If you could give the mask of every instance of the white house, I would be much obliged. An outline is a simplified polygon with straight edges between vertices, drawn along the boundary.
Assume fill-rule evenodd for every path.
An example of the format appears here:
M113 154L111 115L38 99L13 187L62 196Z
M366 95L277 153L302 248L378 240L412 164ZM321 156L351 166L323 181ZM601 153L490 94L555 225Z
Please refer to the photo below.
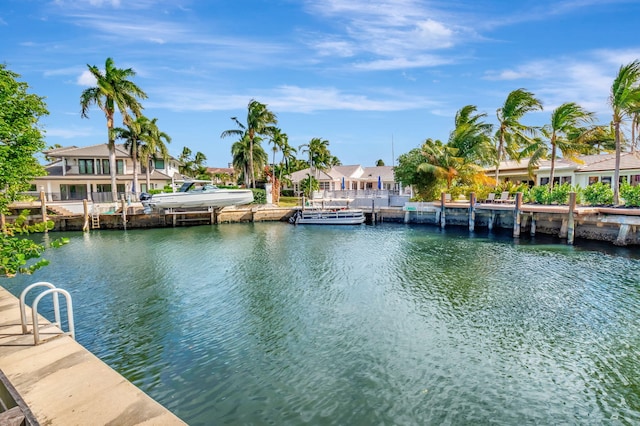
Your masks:
M610 185L614 176L615 164L615 153L577 156L576 161L562 158L556 159L554 173L554 183L569 183L573 185L578 185L583 188L597 182L602 182ZM549 183L551 167L551 160L543 160L533 171L533 177L529 176L528 169L528 158L519 161L511 160L501 162L499 176L501 181L510 181L516 183L525 182L538 185L544 185ZM620 171L620 181L626 181L634 185L640 184L640 153L624 152L621 154ZM496 168L489 168L484 171L489 176L494 176Z
M359 165L351 165L347 166L334 166L326 171L316 170L311 171L309 168L292 173L289 177L293 185L293 189L296 194L302 192L301 188L301 184L305 179L309 179L310 172L319 183L319 189L322 191L333 191L344 190L355 191L378 190L387 190L394 191L398 190L399 184L395 181L394 176L393 167L389 166L363 167Z
M43 152L47 157L54 161L44 167L48 175L39 177L32 182L34 192L44 191L49 201L86 199L96 201L111 201L111 185L108 146L104 143L92 146L82 147L73 146L53 149ZM133 188L133 163L128 151L120 144L116 144L116 177L117 191L120 197L125 194L137 194L153 189L161 189L166 185L172 183L172 179L178 179L182 178L178 171L180 163L177 159L170 157L166 160L161 158L150 160L150 182L147 188L145 165L137 166L138 182L139 188Z

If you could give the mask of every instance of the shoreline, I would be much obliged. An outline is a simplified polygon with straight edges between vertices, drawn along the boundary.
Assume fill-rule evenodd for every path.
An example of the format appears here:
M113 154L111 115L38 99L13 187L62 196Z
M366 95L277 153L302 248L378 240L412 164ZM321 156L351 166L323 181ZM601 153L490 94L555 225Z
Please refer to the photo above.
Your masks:
M471 203L467 201L445 201L437 202L406 203L404 207L379 207L373 202L370 208L363 208L368 223L390 222L395 223L432 225L441 227L452 226L463 226L473 230L512 229L514 238L518 238L522 233L555 235L571 244L575 238L605 242L620 246L631 246L640 245L640 209L604 207L538 205L517 203ZM141 205L135 204L124 206L117 212L100 213L94 218L84 214L73 213L46 215L46 219L54 221L54 228L51 232L137 229L272 221L285 222L301 207L280 207L272 205L255 205L186 211L156 212L149 214L143 213ZM39 208L39 203L12 204L12 210L30 209L29 221L33 223L44 220ZM4 219L9 222L17 216L8 216Z

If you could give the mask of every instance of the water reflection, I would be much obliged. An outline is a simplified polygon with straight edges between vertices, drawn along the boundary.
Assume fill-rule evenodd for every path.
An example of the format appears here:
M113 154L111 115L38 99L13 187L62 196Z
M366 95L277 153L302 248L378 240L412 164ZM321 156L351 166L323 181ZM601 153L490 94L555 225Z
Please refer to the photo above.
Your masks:
M394 424L637 423L640 419L639 359L640 291L637 281L640 263L628 253L611 246L572 247L544 237L514 239L500 234L470 234L463 230L397 225L350 227L295 227L284 224L242 224L173 229L69 234L71 244L46 254L53 264L34 275L0 282L16 295L25 284L44 278L72 291L79 341L190 424L302 424Z

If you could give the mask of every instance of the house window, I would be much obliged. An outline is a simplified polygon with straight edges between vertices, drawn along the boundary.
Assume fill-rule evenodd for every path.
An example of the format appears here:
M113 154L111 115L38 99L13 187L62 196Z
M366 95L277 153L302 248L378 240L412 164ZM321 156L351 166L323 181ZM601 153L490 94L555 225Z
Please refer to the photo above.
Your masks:
M602 177L601 180L602 183L606 185L611 186L612 177Z
M319 182L319 189L322 190L331 190L331 183L329 182Z
M588 185L591 185L597 183L599 181L599 177L597 176L589 176L588 181Z
M165 164L164 159L154 159L154 168L157 170L163 169L165 168Z
M94 160L92 159L80 159L78 160L79 168L79 174L94 174Z
M87 198L87 189L86 185L78 185L60 184L60 190L61 200L81 200Z
M109 161L108 159L102 159L101 162L101 174L108 175L110 174L110 170ZM116 174L124 174L124 160L116 160ZM100 167L97 169L100 170Z
M548 185L549 183L549 178L547 177L543 178L540 179L540 183L541 187L543 185Z
M565 184L563 183L567 183L571 184L572 180L571 176L564 176L560 178L560 183Z
M632 175L631 178L631 185L634 186L639 185L640 183L640 175Z

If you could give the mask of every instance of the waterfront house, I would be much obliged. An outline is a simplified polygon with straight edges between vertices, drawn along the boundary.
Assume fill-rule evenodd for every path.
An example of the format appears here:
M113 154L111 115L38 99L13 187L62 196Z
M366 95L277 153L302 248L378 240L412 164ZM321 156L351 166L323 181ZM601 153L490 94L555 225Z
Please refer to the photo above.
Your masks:
M377 190L398 191L400 185L395 181L393 167L388 166L363 167L360 165L350 165L346 166L334 166L327 170L314 169L312 172L309 168L292 173L289 177L292 187L284 189L292 189L296 195L302 192L301 185L304 180L309 178L309 174L313 175L318 182L320 191L338 191L342 190L351 191L373 191Z
M108 147L106 143L83 147L72 146L53 149L44 152L47 159L51 161L45 168L47 175L36 178L32 183L32 190L38 193L44 190L47 201L72 200L79 200L86 199L97 202L111 201L111 185ZM128 151L122 144L116 144L116 178L118 197L126 196L135 198L141 192L147 192L152 189L161 189L182 177L177 170L181 162L172 157L152 159L147 166L141 164L137 165L138 179L138 188L133 188L133 163ZM147 188L146 173L146 167L150 168L150 182Z
M559 158L555 161L554 184L568 183L574 185L578 185L583 188L598 181L610 185L614 176L615 164L615 153L605 153L607 154L587 155L579 156L574 160ZM513 160L501 162L500 171L500 180L513 182L517 184L524 182L529 184L544 185L549 183L551 167L551 160L543 160L533 171L533 176L528 175L528 159L523 159L519 161ZM620 181L626 181L634 185L640 184L640 153L624 152L621 154L620 171ZM487 168L484 172L492 178L495 174L495 168Z

